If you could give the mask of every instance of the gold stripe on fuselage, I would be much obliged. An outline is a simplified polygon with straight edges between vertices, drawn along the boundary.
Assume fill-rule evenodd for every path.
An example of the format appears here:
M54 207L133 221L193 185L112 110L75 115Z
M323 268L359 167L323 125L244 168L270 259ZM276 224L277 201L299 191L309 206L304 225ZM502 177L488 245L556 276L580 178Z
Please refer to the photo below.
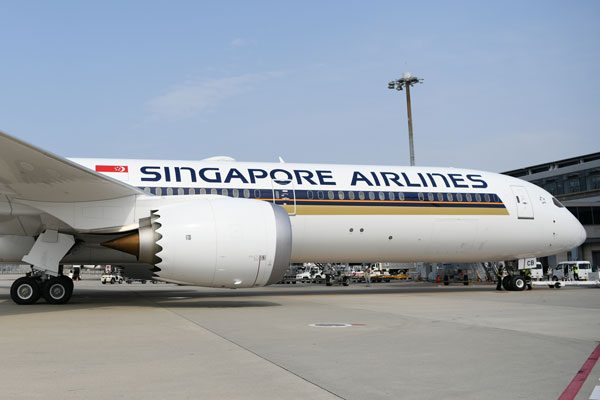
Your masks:
M506 208L461 207L416 207L404 206L400 207L382 206L351 206L321 205L297 205L295 214L300 215L507 215L509 214ZM289 213L294 213L294 206L289 204L281 206Z

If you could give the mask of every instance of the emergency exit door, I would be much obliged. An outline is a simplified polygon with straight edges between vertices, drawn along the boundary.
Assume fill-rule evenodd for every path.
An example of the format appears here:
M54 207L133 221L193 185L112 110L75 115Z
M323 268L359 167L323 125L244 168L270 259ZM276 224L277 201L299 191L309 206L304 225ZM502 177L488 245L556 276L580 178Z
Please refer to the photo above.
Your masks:
M293 181L280 181L272 180L273 203L277 204L281 206L287 211L289 215L296 215L296 195Z
M519 219L534 219L534 211L526 188L522 186L511 186L512 191L514 196L517 208L517 214Z

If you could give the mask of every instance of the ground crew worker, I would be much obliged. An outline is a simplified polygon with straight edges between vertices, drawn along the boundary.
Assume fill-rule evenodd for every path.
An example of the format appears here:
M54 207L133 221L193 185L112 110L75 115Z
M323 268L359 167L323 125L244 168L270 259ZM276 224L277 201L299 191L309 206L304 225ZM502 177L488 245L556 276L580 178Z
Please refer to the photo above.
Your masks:
M532 290L532 286L531 271L530 269L525 269L521 272L523 272L523 277L524 277L527 288L527 290Z
M500 264L497 269L496 278L497 276L497 283L496 290L501 291L502 291L502 282L504 274L504 266L501 264Z
M574 280L578 281L579 279L579 268L576 263L573 267L573 272Z
M364 270L364 277L366 284L366 286L370 286L371 282L370 276L371 270L370 266L366 266L368 267Z

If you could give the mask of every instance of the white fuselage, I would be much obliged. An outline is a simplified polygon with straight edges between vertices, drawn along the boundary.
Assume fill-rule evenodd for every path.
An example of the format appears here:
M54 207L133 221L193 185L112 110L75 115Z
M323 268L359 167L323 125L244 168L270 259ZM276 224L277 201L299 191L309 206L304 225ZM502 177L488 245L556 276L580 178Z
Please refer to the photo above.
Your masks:
M585 230L567 209L556 204L551 194L528 182L495 173L449 168L253 163L226 161L178 161L91 159L71 159L79 164L146 191L149 196L140 196L135 203L136 214L143 214L158 204L182 202L187 198L211 195L258 199L273 202L284 207L290 216L292 227L292 262L341 262L394 261L464 262L546 256L571 249L585 240ZM99 264L116 260L94 260Z

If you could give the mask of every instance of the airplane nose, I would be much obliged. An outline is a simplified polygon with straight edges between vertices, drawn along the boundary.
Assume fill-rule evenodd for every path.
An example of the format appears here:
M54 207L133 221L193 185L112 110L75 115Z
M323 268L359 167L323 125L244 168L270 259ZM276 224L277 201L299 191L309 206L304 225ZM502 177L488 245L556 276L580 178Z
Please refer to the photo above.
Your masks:
M571 230L570 228L571 235L570 233L570 238L573 242L573 247L577 247L581 245L586 240L587 234L583 226L578 219L573 216L571 218L570 224Z
M585 242L585 241L587 237L587 233L585 229L582 224L577 221L579 226L579 238L578 245L580 245Z

